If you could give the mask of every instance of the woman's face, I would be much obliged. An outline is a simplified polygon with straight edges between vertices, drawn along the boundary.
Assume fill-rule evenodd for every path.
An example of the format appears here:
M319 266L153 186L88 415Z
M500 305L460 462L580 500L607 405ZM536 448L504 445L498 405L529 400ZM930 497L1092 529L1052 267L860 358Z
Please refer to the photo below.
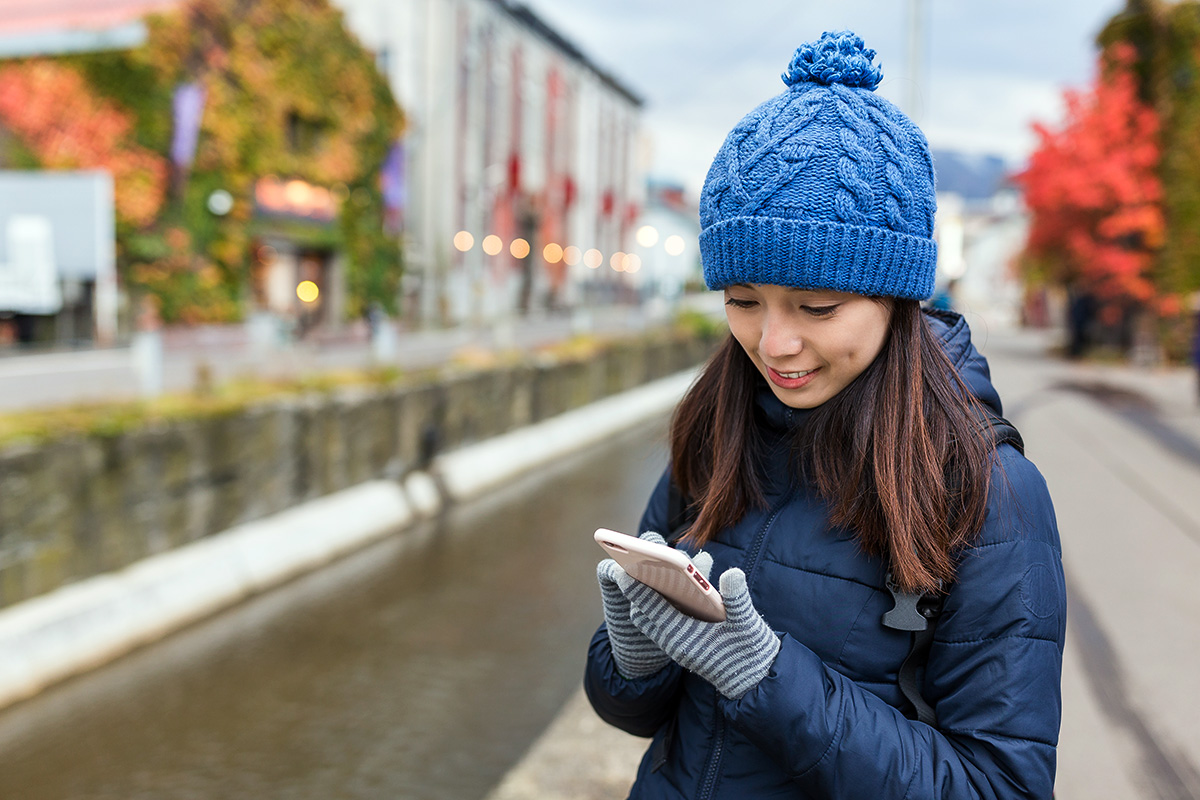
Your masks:
M725 288L726 311L731 331L770 386L775 395L787 406L800 409L817 407L836 395L866 369L881 351L886 341L893 304L858 295L825 290L804 290L765 284L738 284Z

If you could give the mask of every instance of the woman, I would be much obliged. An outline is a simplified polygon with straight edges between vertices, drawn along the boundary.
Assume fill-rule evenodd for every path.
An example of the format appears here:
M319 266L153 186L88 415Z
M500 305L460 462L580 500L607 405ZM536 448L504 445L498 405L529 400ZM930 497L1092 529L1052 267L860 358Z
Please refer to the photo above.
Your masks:
M731 336L683 400L671 427L671 467L655 489L640 526L644 536L670 535L672 496L686 498L693 520L678 546L718 579L729 617L722 624L693 621L607 559L598 567L606 620L589 648L585 687L599 716L628 732L653 737L631 793L634 798L1045 798L1051 796L1060 713L1060 674L1065 621L1065 593L1054 512L1042 477L1011 443L998 443L988 423L1002 408L961 316L918 307L934 288L934 170L923 134L894 107L872 93L882 75L858 36L840 32L798 49L783 79L789 88L755 110L732 130L709 172L701 202L701 249L707 285L724 292ZM930 624L894 625L920 596L922 606L943 609ZM933 634L927 653L913 646L918 626Z

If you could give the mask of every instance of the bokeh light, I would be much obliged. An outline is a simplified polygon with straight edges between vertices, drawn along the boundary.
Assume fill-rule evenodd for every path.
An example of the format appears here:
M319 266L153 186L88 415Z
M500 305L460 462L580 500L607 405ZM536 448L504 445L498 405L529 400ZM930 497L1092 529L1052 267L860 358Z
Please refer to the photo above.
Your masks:
M627 258L626 254L620 251L616 251L610 258L609 262L612 269L619 272L625 270L625 261Z
M484 238L481 245L484 252L488 255L494 256L500 253L503 248L503 243L499 236L492 234Z
M602 253L598 250L593 248L588 250L583 256L583 260L586 266L592 269L600 267L604 260Z
M527 257L531 251L531 247L528 241L522 238L517 238L512 241L509 249L512 256L519 259Z
M543 258L548 263L554 264L564 259L564 251L562 247L556 243L548 243L543 250Z
M569 266L573 266L579 263L582 258L582 253L579 247L571 245L564 249L563 254L563 261Z
M311 193L310 187L306 182L299 180L292 180L287 183L285 187L285 196L288 203L293 206L303 207L307 205L310 199Z
M227 214L233 209L234 203L234 198L227 190L221 189L217 189L208 196L207 203L208 210L215 215L219 216L223 216Z
M627 273L635 273L639 271L642 265L642 259L636 254L628 254L626 258L624 266Z
M316 301L319 296L319 287L312 281L306 280L299 283L296 288L297 297L304 303L311 303Z
M474 246L474 238L472 234L465 230L459 232L454 236L453 243L456 249L462 252L467 252Z
M664 241L664 248L669 255L677 256L683 253L685 248L685 243L683 237L678 235L671 235Z
M638 244L644 247L649 248L654 246L658 242L659 236L657 229L650 225L644 225L637 230L636 237Z

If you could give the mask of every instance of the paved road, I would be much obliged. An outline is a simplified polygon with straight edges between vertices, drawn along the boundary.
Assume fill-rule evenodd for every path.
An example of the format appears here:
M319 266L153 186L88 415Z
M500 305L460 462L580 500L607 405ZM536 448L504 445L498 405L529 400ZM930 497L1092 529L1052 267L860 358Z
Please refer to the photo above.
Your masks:
M1200 799L1200 592L1200 410L1196 406L1193 376L1186 372L1064 364L1041 356L1036 337L997 337L984 344L1010 415L1026 439L1028 456L1042 469L1054 498L1062 539L1069 594L1068 643L1064 668L1064 721L1059 752L1058 798L1099 798Z
M988 356L1009 416L1023 433L1028 455L1044 473L1054 498L1062 538L1069 593L1068 637L1063 680L1063 718L1056 797L1060 800L1200 800L1200 580L1200 408L1196 406L1194 376L1188 372L1070 364L1044 356L1047 338L1033 334L985 334L976 336ZM645 743L602 725L578 695L547 733L490 796L490 800L590 800L616 796L627 785ZM605 758L582 762L574 755L583 750L604 752Z

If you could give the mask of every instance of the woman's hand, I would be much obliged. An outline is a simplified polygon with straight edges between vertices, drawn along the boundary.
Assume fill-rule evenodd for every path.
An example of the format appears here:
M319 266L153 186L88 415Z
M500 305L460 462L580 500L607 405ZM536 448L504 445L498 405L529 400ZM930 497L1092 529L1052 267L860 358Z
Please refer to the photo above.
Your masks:
M627 679L636 679L646 677L659 671L671 661L671 657L636 627L630 619L630 602L619 587L620 580L635 581L613 559L605 559L598 564L597 576L601 592L606 626L613 656L620 674ZM706 578L712 566L712 557L702 551L693 559L693 563ZM667 545L662 536L652 531L643 533L639 538L652 543Z
M710 682L728 699L738 700L766 676L780 649L780 640L753 607L743 570L731 567L720 576L719 588L726 608L726 620L716 623L701 621L680 612L660 594L622 571L615 577L618 587L630 604L630 618L634 626L659 649L682 666Z

